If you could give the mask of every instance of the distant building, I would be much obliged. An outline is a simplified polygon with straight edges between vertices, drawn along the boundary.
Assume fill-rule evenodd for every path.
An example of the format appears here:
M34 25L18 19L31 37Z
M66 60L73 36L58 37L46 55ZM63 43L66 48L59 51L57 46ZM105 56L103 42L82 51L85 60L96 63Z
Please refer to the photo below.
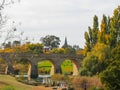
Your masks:
M44 46L43 48L43 52L49 52L51 49L51 47L49 46Z
M61 47L63 48L67 48L69 46L67 42L67 37L65 37L65 41L63 46Z

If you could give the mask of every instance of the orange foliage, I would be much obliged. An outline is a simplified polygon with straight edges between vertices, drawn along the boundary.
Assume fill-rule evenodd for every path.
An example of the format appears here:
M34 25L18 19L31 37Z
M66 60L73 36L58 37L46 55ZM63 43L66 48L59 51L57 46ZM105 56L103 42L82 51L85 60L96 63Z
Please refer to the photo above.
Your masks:
M99 78L97 77L82 77L78 76L78 77L71 78L73 79L71 80L74 88L76 89L74 90L83 90L84 88L84 84L86 83L87 90L91 90L89 89L94 86L101 88L105 88L104 87L101 82Z

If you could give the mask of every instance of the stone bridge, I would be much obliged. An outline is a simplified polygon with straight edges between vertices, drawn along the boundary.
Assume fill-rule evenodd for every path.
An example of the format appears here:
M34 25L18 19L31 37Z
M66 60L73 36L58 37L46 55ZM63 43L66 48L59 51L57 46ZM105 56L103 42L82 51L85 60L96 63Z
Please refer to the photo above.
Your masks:
M48 60L52 63L52 66L50 74L53 75L56 73L62 73L61 70L61 66L62 62L64 62L66 60L71 60L73 63L73 75L78 75L78 72L80 68L82 61L84 57L82 55L70 54L41 54L37 55L39 54L27 53L0 53L0 57L6 62L7 66L7 72L5 73L10 73L14 74L14 70L13 65L15 61L19 61L23 59L27 61L28 62L29 62L28 76L30 76L32 78L37 78L38 76L38 67L37 69L38 62Z

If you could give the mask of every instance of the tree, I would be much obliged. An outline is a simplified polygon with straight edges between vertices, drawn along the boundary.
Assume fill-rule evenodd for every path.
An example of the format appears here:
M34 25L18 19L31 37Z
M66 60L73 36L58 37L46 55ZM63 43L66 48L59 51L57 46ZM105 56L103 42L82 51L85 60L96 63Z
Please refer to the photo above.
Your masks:
M85 44L85 49L86 53L91 51L91 49L90 38L88 32L84 32L86 33L84 34L86 42L85 41L86 46Z
M110 46L113 48L117 45L118 41L117 43L117 38L119 34L120 36L120 6L117 6L119 7L115 9L113 15L112 19L111 17L110 26ZM120 42L120 41L119 40L119 42Z
M109 45L110 45L111 48L117 47L116 46L119 42L120 44L120 40L118 40L120 37L120 6L117 6L119 7L115 9L112 17L108 17L108 19L104 14L103 17L101 24L100 28L101 26L101 28L98 35L98 41L99 43L103 43Z
M2 12L6 5L9 5L15 3L15 1L21 1L19 0L1 0L0 3L0 35L1 37L1 33L6 32L7 32L6 36L4 36L4 42L3 40L2 45L4 45L8 42L10 42L7 40L11 40L13 38L18 37L13 33L16 31L16 27L12 26L12 28L8 29L10 30L4 31L2 30L3 26L5 26L6 21L7 23L7 18ZM14 22L14 20L12 24L16 23Z
M110 47L109 46L102 43L97 43L94 47L91 52L87 53L87 55L83 61L82 68L80 72L81 75L85 75L90 76L98 74L104 70L108 65L108 62L110 58Z
M102 81L108 88L108 90L119 90L120 88L120 83L119 85L120 81L120 76L119 78L120 74L120 60L116 60L108 66L105 70L105 71L102 72L100 76L100 77Z
M80 49L82 48L79 48L79 45L73 45L73 47L76 51Z
M95 14L94 18L93 25L92 38L92 42L93 46L97 43L98 37L98 29L99 31L98 25L99 27L98 22L98 18Z
M6 15L5 17L2 13L3 8L4 9L6 5L13 4L15 1L15 0L1 0L0 3L0 30L5 23L7 19L6 20ZM16 1L20 1L21 0L17 0Z
M48 35L46 36L41 38L41 41L44 46L47 46L51 48L51 49L54 48L58 48L60 44L60 40L59 37L52 35Z
M86 53L91 51L93 47L94 47L98 40L98 32L99 30L98 25L99 27L98 22L98 17L95 15L93 19L93 27L91 28L92 27L88 27L88 32L84 32L86 33L84 34L86 42L85 43L85 49Z
M120 76L119 78L120 74L120 45L117 46L117 47L112 50L112 53L111 62L109 62L109 66L100 74L100 77L102 81L108 88L108 90L119 90L120 88L120 83L119 85L120 81Z
M110 35L109 37L110 31L110 18L109 17L107 18L104 14L103 17L101 24L101 28L98 34L98 41L99 43L103 43L109 45L110 43Z
M76 50L71 46L67 46L69 47L65 48L65 54L76 54Z
M34 53L38 54L43 53L43 45L39 43L35 44L29 44L27 45L28 51Z

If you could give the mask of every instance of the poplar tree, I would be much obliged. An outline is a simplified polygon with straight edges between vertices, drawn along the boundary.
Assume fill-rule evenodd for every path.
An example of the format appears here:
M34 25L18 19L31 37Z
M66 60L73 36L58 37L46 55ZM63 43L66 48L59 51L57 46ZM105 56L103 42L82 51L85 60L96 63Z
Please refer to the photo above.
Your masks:
M113 17L111 18L110 25L110 45L113 49L117 44L118 43L120 42L118 39L117 41L117 39L120 34L120 6L117 6L119 7L114 10Z
M101 28L98 35L98 42L100 43L109 44L110 42L109 38L110 30L110 18L108 17L107 19L107 16L103 15L103 18L101 22L101 27L100 25Z
M98 40L98 32L99 30L98 25L99 27L98 22L98 17L95 15L93 19L93 27L91 28L92 27L88 27L88 32L85 32L85 41L86 39L85 45L85 49L86 53L90 51L92 51L90 50L94 47Z

